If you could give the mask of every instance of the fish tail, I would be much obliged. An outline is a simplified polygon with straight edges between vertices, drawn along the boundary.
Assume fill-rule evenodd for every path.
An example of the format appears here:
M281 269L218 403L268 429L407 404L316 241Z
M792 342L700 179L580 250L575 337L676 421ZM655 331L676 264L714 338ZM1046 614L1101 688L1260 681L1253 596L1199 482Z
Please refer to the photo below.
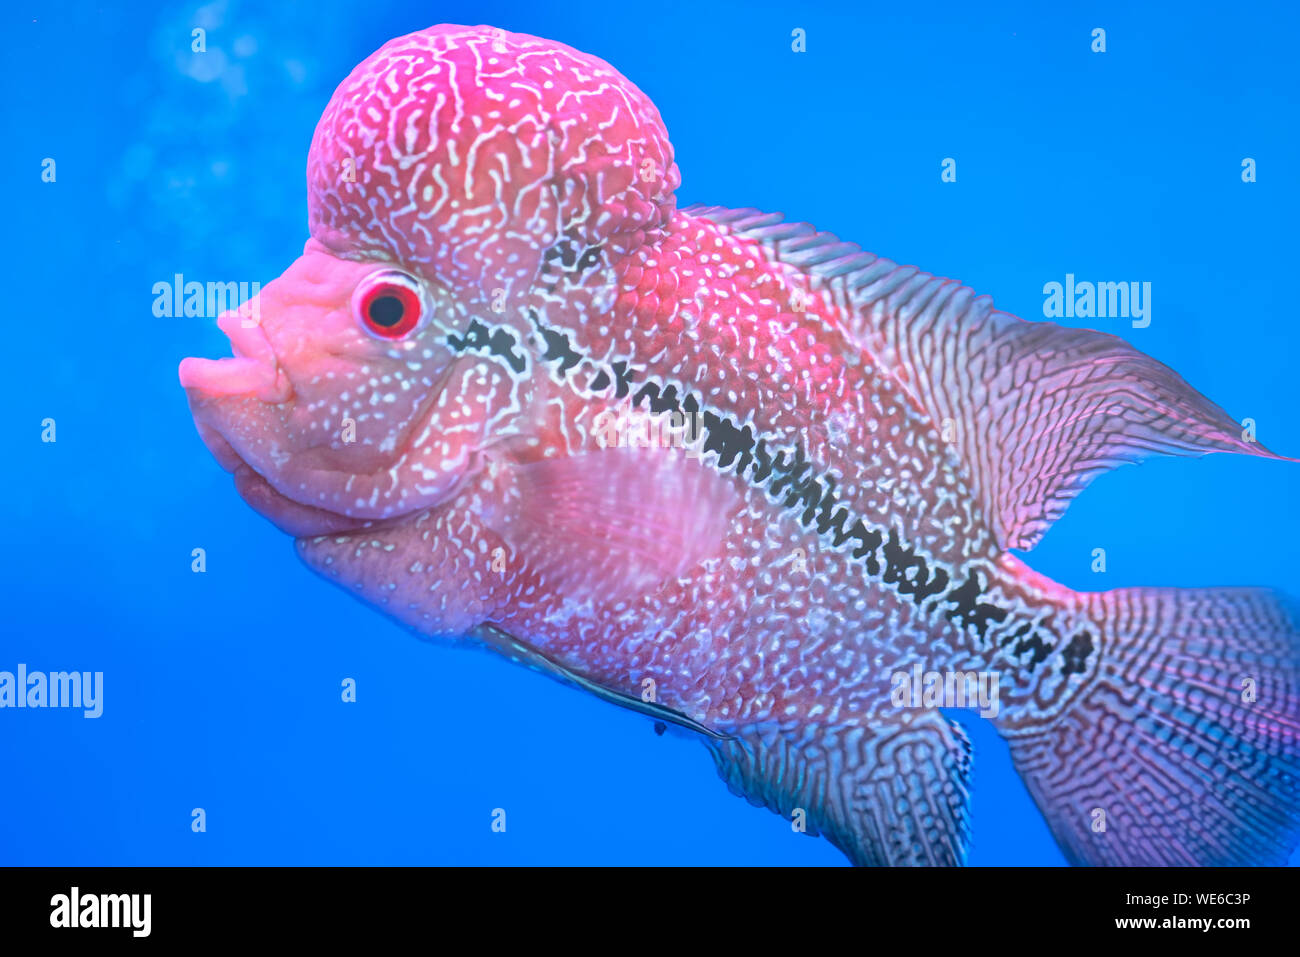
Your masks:
M1259 588L1130 588L1078 596L1099 632L1101 657L1095 677L1056 718L1004 730L1016 766L1069 860L1083 865L1245 865L1284 864L1300 839L1300 614L1282 595Z

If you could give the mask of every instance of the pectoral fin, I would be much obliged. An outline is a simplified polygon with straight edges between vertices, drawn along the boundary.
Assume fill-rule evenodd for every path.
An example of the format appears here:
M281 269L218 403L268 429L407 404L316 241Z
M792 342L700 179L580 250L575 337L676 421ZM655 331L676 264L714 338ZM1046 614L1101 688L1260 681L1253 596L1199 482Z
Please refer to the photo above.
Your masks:
M804 725L782 728L756 728L707 741L721 776L733 792L794 822L803 822L806 834L824 836L858 865L957 865L963 863L968 842L970 745L962 729L936 711L907 712L896 725Z
M683 451L671 448L610 448L582 454L510 466L511 494L506 504L484 518L510 545L523 562L540 576L549 590L577 601L597 597L607 599L642 595L683 574L701 561L722 556L731 520L742 505L735 481L690 459Z

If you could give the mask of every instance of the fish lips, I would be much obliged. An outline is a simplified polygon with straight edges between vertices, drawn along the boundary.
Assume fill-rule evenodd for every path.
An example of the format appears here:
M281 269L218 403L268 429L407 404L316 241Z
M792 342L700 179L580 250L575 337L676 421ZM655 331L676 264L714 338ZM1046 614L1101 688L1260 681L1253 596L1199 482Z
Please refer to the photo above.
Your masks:
M222 468L233 474L236 490L248 505L282 531L296 538L300 538L342 533L378 524L375 519L361 519L298 502L275 489L267 480L242 458L218 430L204 423L196 412L195 423L201 439Z
M239 419L273 417L273 409L295 400L295 391L259 323L233 311L219 317L218 326L228 336L234 356L217 359L183 358L178 371L199 434L220 465L234 475L237 490L250 506L286 533L302 538L386 525L451 496L463 481L471 463L449 471L442 484L421 489L421 495L402 497L376 512L372 499L370 514L358 515L306 503L292 496L304 470L335 477L358 476L374 482L393 467L393 462L374 460L375 450L358 448L352 457L337 449L300 449L292 455L297 475L287 474L275 455L251 454L236 434L246 429ZM454 363L449 363L428 395L430 407L452 376ZM417 413L417 418L430 414L427 406ZM339 497L336 493L329 502L337 507ZM364 497L360 488L355 497Z
M391 525L435 502L421 500L406 503L406 507L391 510L382 515L359 516L304 502L277 488L260 469L263 465L275 469L273 462L260 463L244 456L227 434L228 429L240 429L231 412L243 403L252 402L259 408L265 406L251 393L214 394L190 383L186 389L192 416L200 438L221 467L234 476L236 489L248 505L282 531L296 538L307 538ZM313 450L301 450L293 456L298 466L329 473L337 469L321 461L313 462ZM464 481L469 465L447 479L447 487L437 500L451 497ZM287 479L290 490L298 486L293 479Z
M183 359L179 368L180 384L188 390L198 390L209 397L251 395L263 402L274 404L286 402L293 396L293 390L258 319L238 310L221 314L216 325L229 339L233 356L217 359L191 357Z
M183 359L178 370L181 386L185 388L196 427L205 445L223 468L234 475L236 489L249 506L286 533L298 538L349 531L376 523L373 519L361 519L296 501L276 489L242 457L209 418L222 419L218 411L223 400L246 398L273 405L292 400L294 392L255 313L248 310L236 310L223 313L216 322L229 339L233 356L216 359L189 357Z

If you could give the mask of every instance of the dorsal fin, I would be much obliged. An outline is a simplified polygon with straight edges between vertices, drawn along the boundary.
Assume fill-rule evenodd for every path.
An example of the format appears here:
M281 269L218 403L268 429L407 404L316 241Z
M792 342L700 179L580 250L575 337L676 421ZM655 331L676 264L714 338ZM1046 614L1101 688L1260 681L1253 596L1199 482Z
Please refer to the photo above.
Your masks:
M1046 322L1028 322L992 308L992 300L960 284L867 253L805 223L785 223L780 215L697 205L681 210L764 245L769 260L791 266L807 281L808 291L822 295L839 309L838 323L847 336L893 374L956 449L996 537L1004 547L1031 549L1077 494L1099 474L1152 453L1192 455L1228 451L1279 458L1258 443L1244 439L1238 424L1170 369L1113 335Z

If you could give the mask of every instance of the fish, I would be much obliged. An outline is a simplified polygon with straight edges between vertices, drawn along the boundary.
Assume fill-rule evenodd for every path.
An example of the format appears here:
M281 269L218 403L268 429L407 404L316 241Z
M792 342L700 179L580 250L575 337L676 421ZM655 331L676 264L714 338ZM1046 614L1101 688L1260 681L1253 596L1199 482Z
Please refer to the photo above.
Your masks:
M1112 334L1010 316L961 283L897 263L778 213L676 202L682 174L654 103L610 64L558 42L492 27L442 24L392 40L353 69L328 102L308 150L309 237L301 255L250 304L219 317L233 355L182 360L179 374L199 435L250 506L294 538L297 554L313 571L432 643L485 649L651 719L656 730L701 741L732 792L789 820L793 831L826 838L855 865L963 865L970 845L972 744L949 712L975 691L1066 858L1078 866L1284 864L1300 833L1300 616L1288 596L1268 589L1138 587L1079 593L1036 573L1022 558L1097 475L1153 455L1228 452L1281 460L1171 369Z

